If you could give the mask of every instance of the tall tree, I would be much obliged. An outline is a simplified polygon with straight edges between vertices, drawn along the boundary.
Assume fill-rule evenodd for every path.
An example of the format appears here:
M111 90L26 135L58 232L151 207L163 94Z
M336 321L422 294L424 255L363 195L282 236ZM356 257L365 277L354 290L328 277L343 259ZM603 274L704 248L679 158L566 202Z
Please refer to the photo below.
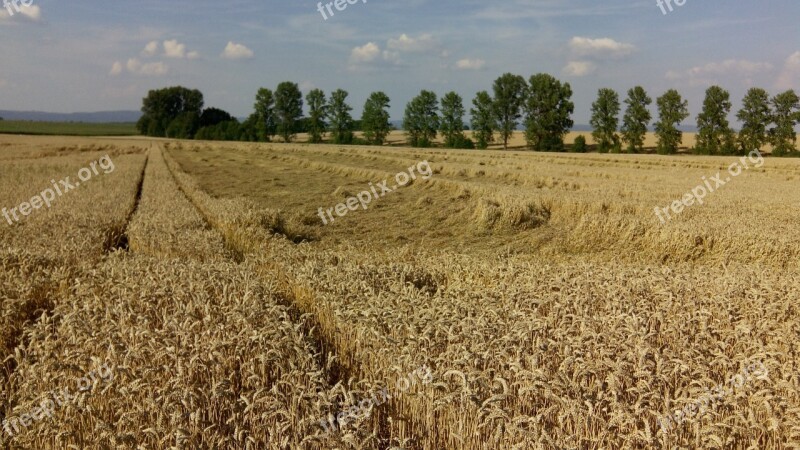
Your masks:
M155 90L150 90L143 100L143 105L141 109L143 115L137 123L137 128L142 134L150 136L165 137L172 124L172 134L178 137L186 137L191 138L199 123L199 118L204 104L203 95L199 90L177 86ZM177 121L173 126L172 121Z
M702 111L697 117L698 130L696 147L698 152L705 154L717 155L722 154L731 154L735 152L733 134L727 118L732 106L729 93L725 90L718 86L712 86L707 89Z
M407 105L405 111L403 126L408 136L409 143L415 147L430 147L436 137L439 126L438 103L436 94L430 91L424 90Z
M486 149L490 143L494 142L494 133L497 128L497 123L494 114L494 107L492 97L485 91L479 91L476 95L472 102L473 106L470 111L471 117L471 127L473 131L473 136L477 142L477 147L481 149Z
M508 141L515 131L521 116L521 112L525 99L527 84L522 76L507 73L496 79L493 85L494 99L493 105L495 117L501 138L503 142L504 149L508 149Z
M800 119L800 99L794 90L789 90L775 96L772 100L774 126L770 131L770 138L773 148L773 153L777 156L781 156L791 154L796 152L796 140L797 136L794 128Z
M377 145L383 145L390 131L391 127L389 120L390 116L388 110L390 106L390 98L383 92L380 91L372 93L365 103L362 118L362 126L365 138L370 144Z
M627 151L631 153L643 152L647 128L652 118L651 114L648 107L652 104L652 100L647 94L643 87L637 86L628 91L628 96L625 102L627 106L623 120L622 131L622 140L628 144Z
M531 77L529 83L528 97L525 105L526 121L525 119L526 129L525 134L527 145L537 151L559 151L563 149L563 138L573 126L571 115L574 111L574 105L571 100L572 92L570 84L561 82L549 74L538 74Z
M657 148L658 153L663 154L673 154L677 152L678 148L682 141L682 132L677 128L683 120L689 117L688 106L688 101L683 100L680 94L675 89L670 89L663 95L657 99L657 104L659 112L659 120L655 125L656 134L658 143Z
M314 143L322 143L326 125L325 121L327 114L327 108L325 95L323 91L319 89L312 89L306 96L306 102L309 108L309 117L308 124L309 142Z
M618 117L620 110L619 96L613 89L603 88L598 91L598 98L592 105L591 109L592 113L590 123L593 128L592 136L597 144L600 152L605 153L613 149L617 149L619 145L619 138L617 135L617 130L619 121Z
M745 153L754 150L761 150L768 141L767 130L772 118L769 95L766 90L759 88L750 88L744 98L742 109L738 111L737 118L742 124L741 130L739 134L739 140L740 150Z
M254 106L255 113L258 120L256 125L256 129L260 139L269 142L275 134L276 130L276 119L274 107L275 103L273 92L269 89L265 88L260 88L257 93Z
M331 94L328 109L328 115L330 123L330 129L333 135L333 141L337 144L349 144L353 142L354 138L353 130L354 124L351 114L352 108L347 102L348 92L342 89L338 89Z
M450 148L458 148L463 146L466 140L464 133L464 125L463 118L465 110L461 96L454 92L449 92L442 97L441 102L441 112L440 131L444 139L444 146Z
M298 120L302 117L303 109L303 103L302 94L297 84L292 82L287 81L279 84L275 92L275 113L277 125L277 131L282 137L284 142L290 142L293 137L296 133L296 125Z

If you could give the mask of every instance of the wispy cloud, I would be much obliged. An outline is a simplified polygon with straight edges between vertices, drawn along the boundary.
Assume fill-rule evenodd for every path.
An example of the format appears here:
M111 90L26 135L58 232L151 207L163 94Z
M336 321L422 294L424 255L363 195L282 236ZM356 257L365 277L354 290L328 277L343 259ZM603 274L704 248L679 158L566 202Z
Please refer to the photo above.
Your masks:
M775 67L771 64L766 62L755 62L747 60L728 59L720 62L711 62L701 66L696 66L683 71L667 71L666 78L670 80L683 80L688 81L690 85L698 85L719 84L721 78L736 79L744 80L748 84L752 84L748 80L755 75L772 71Z
M150 41L145 47L141 53L142 56L146 57L150 57L154 56L158 53L160 46L158 41Z
M796 88L800 83L800 51L797 51L787 58L775 84L779 89L789 89Z
M562 70L565 74L570 76L581 77L594 73L596 69L596 65L594 63L587 61L570 61Z
M463 70L479 70L484 68L486 63L483 59L475 59L465 58L457 61L456 64L456 68Z
M619 42L610 38L599 38L595 39L575 36L570 40L569 47L575 55L583 57L604 58L621 58L632 54L635 50L635 46L631 44Z
M143 63L136 58L130 58L127 62L126 67L129 72L137 75L150 76L158 76L165 75L168 71L168 66L162 62Z
M423 34L416 38L411 37L406 34L402 34L399 38L394 39L389 39L387 45L387 49L405 52L426 52L435 51L440 48L440 44L429 34Z

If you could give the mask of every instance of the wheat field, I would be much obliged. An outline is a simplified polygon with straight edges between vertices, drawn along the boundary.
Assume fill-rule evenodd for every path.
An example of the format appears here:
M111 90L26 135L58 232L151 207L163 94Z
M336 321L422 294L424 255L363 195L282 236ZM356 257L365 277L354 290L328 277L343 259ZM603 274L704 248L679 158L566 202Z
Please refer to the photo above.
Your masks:
M797 359L800 326L798 261L800 246L792 230L800 218L800 161L766 157L663 224L655 214L740 159L722 157L532 153L294 144L214 143L137 138L0 137L0 207L13 207L105 156L114 161L115 171L96 177L14 224L0 223L1 395L2 449L466 449L800 449L800 376ZM432 173L325 224L318 214L423 161ZM67 387L75 394L63 404L47 400ZM429 372L429 382L414 381L420 367ZM709 403L709 390L724 385ZM376 392L392 393L379 402Z

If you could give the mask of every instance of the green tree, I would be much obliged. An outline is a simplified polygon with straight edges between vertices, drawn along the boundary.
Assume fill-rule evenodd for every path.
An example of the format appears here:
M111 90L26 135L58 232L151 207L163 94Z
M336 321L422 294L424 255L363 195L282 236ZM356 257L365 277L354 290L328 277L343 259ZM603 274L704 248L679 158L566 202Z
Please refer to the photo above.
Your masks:
M712 86L707 89L702 111L697 117L698 130L696 148L699 153L714 155L725 154L731 154L735 152L733 136L735 136L727 118L732 106L729 93L725 90L718 86Z
M574 138L574 143L570 150L571 152L580 153L587 153L587 148L586 139L583 135L579 135Z
M507 73L496 79L493 85L494 98L493 107L495 118L504 147L504 149L508 149L508 141L515 131L521 116L521 112L525 99L527 84L522 76Z
M267 142L271 141L276 131L276 119L274 107L274 97L273 93L270 89L260 88L257 93L254 108L257 119L256 131L259 135L259 139Z
M775 125L769 132L774 154L778 156L790 155L796 152L796 137L795 126L800 119L800 99L794 90L789 90L775 96L772 100L772 106L773 110L772 121Z
M351 115L352 107L348 105L346 100L349 94L346 90L338 89L331 94L328 109L328 115L330 123L330 129L332 133L334 143L339 144L349 144L353 143L354 137L353 131L354 127L354 123Z
M388 110L390 106L390 99L385 93L380 91L372 93L365 103L361 124L365 138L369 144L376 145L383 145L390 131L391 127L389 120L390 116Z
M323 91L319 89L313 89L306 95L306 99L309 109L309 119L308 124L309 142L314 143L322 143L326 125L325 121L327 114L327 107L325 95Z
M193 90L180 86L155 90L149 90L147 97L143 98L142 116L137 123L137 128L141 134L150 136L163 137L167 136L168 130L172 125L171 134L190 137L194 136L185 134L196 131L200 115L204 104L203 95L199 90Z
M208 140L231 141L239 140L241 136L241 128L239 122L234 117L230 120L221 122L200 128L194 138L198 140Z
M598 98L592 105L591 109L592 113L590 123L593 128L592 136L597 144L600 152L605 153L619 146L619 137L617 136L618 120L618 115L620 111L619 95L612 89L603 88L598 91Z
M180 113L176 118L172 120L167 128L166 137L177 139L193 139L200 126L200 117L195 111Z
M424 90L407 105L405 110L403 127L406 131L410 145L417 147L430 147L436 137L439 126L438 103L436 94L430 91Z
M201 128L213 126L223 122L234 120L233 116L227 112L218 108L211 107L203 110L199 118L199 125Z
M563 149L563 138L573 126L571 115L574 111L574 105L571 101L572 91L569 83L562 83L549 74L538 74L531 77L529 83L528 97L525 106L526 120L525 118L526 129L525 134L527 145L537 151L559 151Z
M287 81L279 84L275 92L275 106L274 108L278 134L281 135L284 142L290 142L296 133L296 125L298 120L302 117L303 109L303 101L302 94L297 84L292 82Z
M636 86L628 91L628 96L625 102L627 106L625 114L623 118L622 133L622 139L627 145L627 151L631 153L643 152L644 147L645 137L647 132L647 128L652 118L649 108L652 100L641 86Z
M688 101L683 100L678 91L671 89L657 99L657 104L659 112L659 120L655 125L657 140L657 150L659 154L673 154L677 152L678 148L682 141L682 132L677 128L683 120L689 117L688 106Z
M465 113L465 110L461 96L454 92L449 92L442 97L441 102L441 117L439 130L444 138L444 146L450 148L459 148L464 146L466 139L463 131L464 127L463 117Z
M240 128L240 133L238 140L250 142L258 142L262 140L262 136L259 131L259 123L260 119L256 113L252 113L245 121L241 123Z
M742 109L737 112L737 119L743 124L739 136L739 140L740 150L745 153L755 150L761 150L768 141L767 131L772 119L769 95L766 90L759 88L750 88L744 98Z
M472 102L473 106L470 111L471 117L471 127L473 131L473 136L477 142L477 147L481 149L486 149L490 143L494 142L494 133L497 128L497 123L494 114L494 105L491 96L485 91L479 91L476 95Z

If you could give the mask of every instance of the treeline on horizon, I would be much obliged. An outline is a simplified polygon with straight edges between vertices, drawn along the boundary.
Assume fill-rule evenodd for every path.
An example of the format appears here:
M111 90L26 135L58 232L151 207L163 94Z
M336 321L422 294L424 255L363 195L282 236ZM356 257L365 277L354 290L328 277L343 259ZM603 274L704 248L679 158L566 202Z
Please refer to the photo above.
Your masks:
M390 99L384 92L373 92L365 103L361 120L353 120L346 90L338 89L327 97L321 89L310 90L305 97L309 115L303 116L304 98L297 83L287 81L279 84L275 90L260 88L256 94L253 112L243 123L219 108L204 108L203 93L179 86L150 91L143 101L142 116L137 125L139 132L148 136L184 139L271 142L278 136L283 142L292 142L298 133L307 133L309 143L323 143L329 133L328 143L357 145L384 145L393 126L389 122ZM440 100L434 92L423 90L406 105L403 124L409 146L432 147L437 135L443 138L445 148L464 149L484 149L497 141L506 149L513 133L522 123L527 148L536 151L560 151L589 152L584 136L577 136L571 146L565 145L564 138L574 125L571 117L574 111L571 85L548 74L536 74L526 80L521 76L507 73L494 80L491 93L484 91L478 92L472 101L470 125L463 122L466 112L462 97L455 92L448 92ZM729 92L717 85L707 89L702 111L697 117L696 145L689 150L693 153L711 155L743 155L771 144L773 156L797 156L795 125L800 121L800 97L791 89L771 97L762 87L749 89L736 116L743 126L737 134L727 120L732 107ZM653 100L640 85L628 90L626 99L621 103L619 93L603 87L591 107L591 125L596 151L603 153L643 153L646 133L653 119L650 109ZM689 116L688 103L676 89L670 89L655 100L659 119L653 124L657 141L656 152L660 154L676 154L684 136L678 126ZM620 114L624 102L625 110L620 127ZM472 129L472 138L463 132Z

